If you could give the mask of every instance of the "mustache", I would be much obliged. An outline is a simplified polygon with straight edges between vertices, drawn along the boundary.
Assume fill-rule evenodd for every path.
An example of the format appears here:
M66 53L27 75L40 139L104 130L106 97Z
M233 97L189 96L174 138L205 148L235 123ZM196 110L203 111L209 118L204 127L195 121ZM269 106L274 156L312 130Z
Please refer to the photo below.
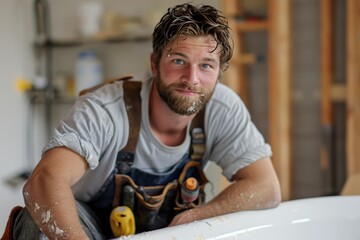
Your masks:
M174 88L179 89L187 91L190 91L200 95L201 96L205 96L206 94L206 92L202 89L201 88L192 86L185 83L175 83L170 86L172 88Z

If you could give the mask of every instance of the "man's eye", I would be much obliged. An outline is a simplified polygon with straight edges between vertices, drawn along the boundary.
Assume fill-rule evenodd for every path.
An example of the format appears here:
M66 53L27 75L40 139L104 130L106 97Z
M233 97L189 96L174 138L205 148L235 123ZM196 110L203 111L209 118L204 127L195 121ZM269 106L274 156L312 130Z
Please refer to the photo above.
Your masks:
M185 62L183 60L179 59L175 59L174 62L176 64L182 64Z
M202 66L200 66L204 69L208 69L211 68L211 65L207 64L202 64Z

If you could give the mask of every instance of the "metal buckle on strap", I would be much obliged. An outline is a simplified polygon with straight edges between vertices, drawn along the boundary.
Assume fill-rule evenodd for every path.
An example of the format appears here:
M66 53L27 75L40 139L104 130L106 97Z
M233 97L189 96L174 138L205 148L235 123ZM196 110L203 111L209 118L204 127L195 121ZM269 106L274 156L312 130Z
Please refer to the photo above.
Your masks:
M194 128L191 133L192 141L192 148L191 159L193 160L197 160L202 159L205 152L205 134L203 129L201 128Z

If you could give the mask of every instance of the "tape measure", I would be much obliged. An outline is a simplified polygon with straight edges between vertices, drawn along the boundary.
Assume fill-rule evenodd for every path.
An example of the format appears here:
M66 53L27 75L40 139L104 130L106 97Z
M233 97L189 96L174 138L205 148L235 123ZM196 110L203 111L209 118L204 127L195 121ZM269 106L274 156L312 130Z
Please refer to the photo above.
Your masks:
M117 237L130 235L135 234L135 220L134 215L132 211L129 207L125 206L119 206L115 208L111 211L110 218L110 224L114 237Z

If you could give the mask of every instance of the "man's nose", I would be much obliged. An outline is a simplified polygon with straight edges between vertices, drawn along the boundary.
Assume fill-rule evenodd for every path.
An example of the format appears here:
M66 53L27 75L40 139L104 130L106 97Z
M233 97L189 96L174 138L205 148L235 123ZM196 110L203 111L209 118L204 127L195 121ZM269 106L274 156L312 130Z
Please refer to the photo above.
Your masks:
M197 85L199 82L199 75L197 67L193 65L189 65L186 70L185 77L183 79L184 82L190 85Z

